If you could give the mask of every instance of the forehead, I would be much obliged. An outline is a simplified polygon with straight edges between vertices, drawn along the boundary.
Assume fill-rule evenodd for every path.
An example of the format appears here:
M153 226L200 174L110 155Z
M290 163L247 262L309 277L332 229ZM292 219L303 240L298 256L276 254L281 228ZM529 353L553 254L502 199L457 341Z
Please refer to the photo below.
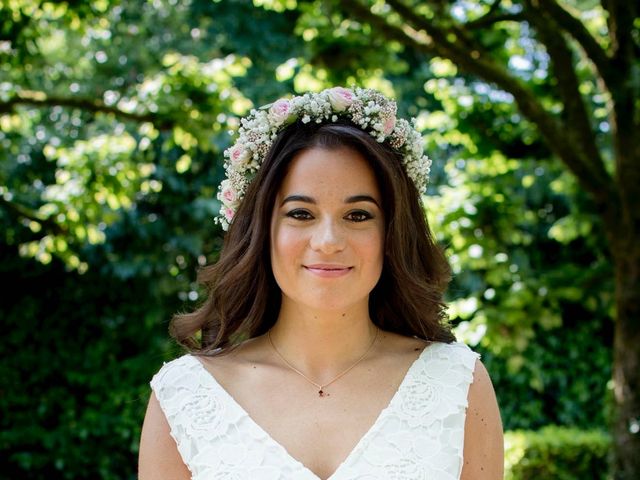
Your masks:
M379 198L379 189L375 174L369 163L362 154L350 147L326 148L316 147L304 150L296 155L291 162L279 190L279 195L288 195L294 193L300 193L321 195L344 196L355 193L367 193Z

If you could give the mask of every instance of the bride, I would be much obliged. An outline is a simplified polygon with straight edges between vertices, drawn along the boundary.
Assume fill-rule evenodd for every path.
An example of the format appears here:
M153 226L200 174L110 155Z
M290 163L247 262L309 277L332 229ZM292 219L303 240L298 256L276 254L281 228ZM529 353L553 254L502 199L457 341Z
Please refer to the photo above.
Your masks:
M217 220L227 232L219 262L202 270L201 279L208 289L208 298L196 312L175 316L171 333L190 353L164 365L154 377L140 444L139 479L384 479L491 480L503 477L502 429L496 398L487 372L472 350L456 341L446 322L442 297L450 276L446 261L430 234L419 199L429 175L430 160L424 156L421 136L409 122L396 118L396 104L376 91L338 88L279 101L244 118L237 142L226 153L226 176L218 195L223 207Z

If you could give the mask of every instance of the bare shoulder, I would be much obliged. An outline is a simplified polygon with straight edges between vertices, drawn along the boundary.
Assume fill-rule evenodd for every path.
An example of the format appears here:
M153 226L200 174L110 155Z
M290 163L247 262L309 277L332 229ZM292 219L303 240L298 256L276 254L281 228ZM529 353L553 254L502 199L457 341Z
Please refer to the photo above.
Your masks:
M497 480L503 478L504 458L503 432L501 419L496 397L490 377L485 367L480 360L476 360L473 376L473 383L469 386L468 405L465 427L464 456L464 462L461 480Z
M226 352L208 356L199 356L198 359L209 373L230 393L239 393L236 389L251 385L269 373L270 369L265 367L273 367L273 358L263 337L256 337L245 341ZM237 381L242 378L242 382Z
M170 426L155 393L151 393L141 433L139 459L139 480L154 480L159 478L173 480L191 479L191 475L178 450L177 445L171 434ZM231 351L210 356L198 355L193 356L216 380L233 393L237 390L238 382L233 380L238 378L251 379L256 376L255 364L261 362L261 351L251 339ZM181 368L187 360L185 356L168 363L164 368ZM162 389L161 384L155 387Z
M160 478L171 480L187 480L191 478L191 474L178 452L176 443L170 434L170 428L166 418L155 395L152 392L148 405L144 420L140 442L138 472L139 480L150 480Z
M421 352L431 343L419 338L406 336L392 332L386 331L381 331L383 350L385 353L399 355L410 355L415 356L416 352Z
M249 364L262 363L268 356L269 350L264 335L246 340L225 351L211 355L203 355L198 357L201 362L206 366L216 369L229 369L238 368L245 364Z

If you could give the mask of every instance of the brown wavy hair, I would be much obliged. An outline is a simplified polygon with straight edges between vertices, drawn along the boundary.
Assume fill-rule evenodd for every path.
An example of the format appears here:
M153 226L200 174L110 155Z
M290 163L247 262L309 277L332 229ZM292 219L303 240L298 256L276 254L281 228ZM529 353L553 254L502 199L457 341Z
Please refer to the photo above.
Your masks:
M170 326L170 334L193 354L213 354L229 350L244 340L266 333L276 322L280 310L281 293L272 273L270 257L270 223L276 195L294 157L305 149L318 148L333 149L348 147L358 151L368 161L376 176L381 192L385 224L385 253L381 277L369 297L369 310L372 321L382 329L431 341L450 342L456 340L447 321L443 296L450 279L450 268L441 250L435 242L422 209L419 193L402 166L400 155L386 143L379 143L369 134L350 123L304 124L299 121L289 126L278 135L258 172L249 186L226 235L218 262L200 269L198 281L206 286L207 298L194 312L175 314Z

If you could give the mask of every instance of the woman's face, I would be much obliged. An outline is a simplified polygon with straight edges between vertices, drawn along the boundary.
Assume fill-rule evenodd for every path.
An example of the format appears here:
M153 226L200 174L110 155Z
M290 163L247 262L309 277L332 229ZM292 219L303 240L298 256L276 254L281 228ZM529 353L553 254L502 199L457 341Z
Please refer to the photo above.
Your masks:
M313 148L300 152L293 160L276 196L271 223L271 260L274 277L282 292L283 307L287 301L315 309L341 310L368 305L368 297L380 278L384 252L384 220L380 193L374 173L362 155L351 148L343 147L335 149Z

